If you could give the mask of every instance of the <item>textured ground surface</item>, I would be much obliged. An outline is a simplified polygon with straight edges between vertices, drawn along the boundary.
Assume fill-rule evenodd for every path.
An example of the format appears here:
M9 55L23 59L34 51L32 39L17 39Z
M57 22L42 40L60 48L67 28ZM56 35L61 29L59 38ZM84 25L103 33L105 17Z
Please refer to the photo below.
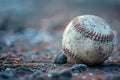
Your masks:
M25 79L32 80L120 80L120 48L119 43L120 45L119 39L120 33L119 28L120 30L120 19L119 15L120 11L119 1L113 1L113 0L101 2L102 0L98 2L94 1L94 0L90 3L89 1L77 0L75 2L71 0L68 1L66 0L63 1L51 0L51 2L43 0L38 1L30 0L23 0L25 1L17 0L13 0L9 1L5 0L4 1L0 0L0 8L1 6L0 15L0 68L0 80L27 80ZM78 65L68 63L63 65L53 64L53 61L55 57L59 52L61 49L61 45L62 35L65 28L72 18L84 14L94 14L103 18L110 24L117 34L118 41L112 54L107 61L103 64L97 66L87 67L87 70L85 66L86 65L80 65L78 69L76 66Z

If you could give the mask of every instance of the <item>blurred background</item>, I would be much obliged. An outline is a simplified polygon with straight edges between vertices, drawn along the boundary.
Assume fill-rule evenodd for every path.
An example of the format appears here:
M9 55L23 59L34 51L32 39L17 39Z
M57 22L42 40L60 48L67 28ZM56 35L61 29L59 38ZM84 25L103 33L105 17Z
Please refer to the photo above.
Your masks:
M2 46L0 49L1 52L6 52L8 50L9 52L9 46L11 50L11 46L15 48L15 50L20 51L21 51L21 48L30 49L32 48L33 52L31 53L41 53L45 52L46 55L49 55L49 53L55 53L61 49L61 45L62 35L64 30L67 25L74 17L82 15L89 14L95 15L101 17L107 21L118 36L118 41L116 42L120 43L119 41L120 31L119 32L120 26L120 0L0 0L0 40L1 42L0 46ZM6 48L3 48L3 44L4 46Z

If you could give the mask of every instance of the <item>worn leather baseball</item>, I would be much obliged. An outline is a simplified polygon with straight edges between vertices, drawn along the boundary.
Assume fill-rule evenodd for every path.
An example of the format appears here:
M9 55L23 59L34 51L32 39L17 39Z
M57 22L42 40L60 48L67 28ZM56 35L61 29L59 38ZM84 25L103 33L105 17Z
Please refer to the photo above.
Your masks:
M89 65L95 65L101 63L107 59L109 57L113 50L115 43L114 35L112 30L110 26L102 18L92 15L82 15L84 16L79 16L75 18L69 23L64 32L62 42L62 46L64 53L69 59L72 63L78 63L76 64L83 63Z

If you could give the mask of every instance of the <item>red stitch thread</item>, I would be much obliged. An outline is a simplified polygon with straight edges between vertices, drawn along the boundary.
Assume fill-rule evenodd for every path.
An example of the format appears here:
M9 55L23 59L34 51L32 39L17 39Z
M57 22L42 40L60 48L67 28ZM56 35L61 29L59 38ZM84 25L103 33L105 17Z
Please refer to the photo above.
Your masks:
M63 49L63 50L65 54L69 56L71 58L77 61L77 62L81 62L88 63L90 61L83 59L85 58L81 58L80 56L75 55L75 53L74 53L68 49L66 48Z
M95 32L88 30L90 29L86 29L83 27L81 27L78 21L78 18L77 17L73 19L72 22L72 23L74 27L77 32L81 33L86 37L88 37L93 40L103 42L108 42L113 40L114 36L113 31L111 34L105 35L99 34ZM86 35L87 35L88 36L86 36Z

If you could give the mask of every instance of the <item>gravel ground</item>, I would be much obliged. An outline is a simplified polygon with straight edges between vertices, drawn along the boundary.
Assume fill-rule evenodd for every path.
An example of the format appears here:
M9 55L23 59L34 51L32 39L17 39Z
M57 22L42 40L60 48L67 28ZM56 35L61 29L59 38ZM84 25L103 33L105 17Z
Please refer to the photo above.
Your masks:
M120 26L119 28L120 23L119 12L120 14L119 7L119 1L115 1L111 0L108 2L107 0L102 3L101 1L103 0L97 2L93 0L91 3L87 0L84 1L82 0L71 1L73 0L66 1L68 0L61 1L55 0L47 1L43 0L39 1L29 0L21 1L17 0L13 0L9 1L5 0L4 1L0 0L0 5L1 9L0 11L1 15L0 16L0 80L27 80L25 79L32 80L120 80L120 45L120 41L119 43L120 37L120 30L119 32ZM64 30L66 26L72 18L83 14L94 14L103 18L111 25L112 29L114 29L117 36L116 36L118 40L114 50L112 54L109 58L108 60L101 64L96 66L88 66L84 64L73 64L69 63L63 64L54 64L54 60L56 56L61 50L61 45L62 35ZM99 2L99 5L95 5L98 4Z

